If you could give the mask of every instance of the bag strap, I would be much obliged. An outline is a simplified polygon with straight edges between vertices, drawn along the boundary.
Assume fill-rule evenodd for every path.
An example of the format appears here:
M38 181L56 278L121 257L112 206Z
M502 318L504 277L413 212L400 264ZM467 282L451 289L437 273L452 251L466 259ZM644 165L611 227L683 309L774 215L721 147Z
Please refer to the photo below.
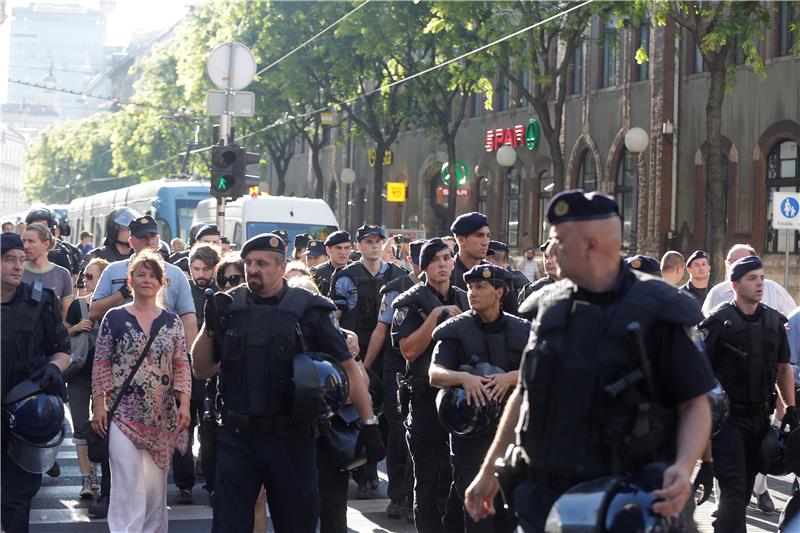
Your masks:
M121 388L120 391L108 412L108 417L111 417L119 404L134 376L140 367L152 344L157 334L160 329L161 325L155 323L159 320L157 318L151 326L151 331L150 336L145 346L134 367L126 379Z
M88 311L88 305L85 297L79 297L78 300L82 319L87 319L89 318Z

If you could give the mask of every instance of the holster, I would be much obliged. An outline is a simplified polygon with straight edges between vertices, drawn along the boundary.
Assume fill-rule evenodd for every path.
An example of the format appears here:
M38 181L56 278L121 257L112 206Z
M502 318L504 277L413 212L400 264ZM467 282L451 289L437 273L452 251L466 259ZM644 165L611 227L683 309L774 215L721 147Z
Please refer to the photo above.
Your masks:
M397 411L400 416L404 418L408 417L411 392L410 376L406 373L397 372L396 375L397 390L396 394L397 404Z

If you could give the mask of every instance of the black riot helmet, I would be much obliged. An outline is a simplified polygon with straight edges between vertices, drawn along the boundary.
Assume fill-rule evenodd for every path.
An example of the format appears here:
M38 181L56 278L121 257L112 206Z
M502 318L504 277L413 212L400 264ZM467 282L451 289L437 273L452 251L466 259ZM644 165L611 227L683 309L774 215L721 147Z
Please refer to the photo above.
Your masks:
M188 236L188 240L187 249L191 249L191 247L195 244L197 233L208 224L200 222L191 226L189 230Z
M46 207L42 206L33 208L26 214L25 221L26 225L39 220L44 220L48 228L52 231L57 225L57 218L53 211Z
M436 399L437 413L441 423L448 431L460 436L479 436L491 428L498 420L502 413L503 403L492 399L482 406L468 404L467 399L467 393L460 387L452 387L438 391ZM477 362L477 358L473 357L474 365L461 365L458 370L481 376L506 372L500 368L485 362Z
M730 401L724 389L719 381L715 377L715 386L710 390L706 394L710 404L712 419L712 436L714 436L719 432L730 413Z
M340 363L327 354L315 354L312 354L312 361L319 377L319 397L320 399L319 420L326 420L332 417L346 402L349 396L349 382L345 371Z
M299 423L308 423L327 419L334 415L345 403L349 395L349 384L346 374L340 364L326 354L318 353L301 352L294 355L292 365L294 392L292 406L292 418Z
M382 379L371 368L365 368L367 375L369 379L368 390L372 404L375 417L376 416L380 416L384 411L384 387Z
M790 470L787 453L787 448L783 433L778 428L770 427L767 431L761 443L757 460L757 471L763 474L769 474L782 476L788 474Z
M37 384L29 380L24 380L12 388L3 400L2 412L5 426L9 432L8 453L11 459L23 469L31 473L40 474L50 469L55 462L58 449L64 438L65 432L64 405L60 396L43 393Z
M112 246L117 242L117 234L120 229L127 229L130 222L142 216L138 212L128 207L121 207L111 211L106 217L104 246ZM118 243L128 245L127 241L123 243L121 241Z
M650 465L641 472L625 476L613 476L601 478L576 485L563 494L552 507L546 520L545 533L574 533L591 532L618 533L675 533L687 530L689 518L663 517L652 512L652 506L657 500L652 491L660 488L665 465Z
M785 451L786 463L788 470L798 476L800 476L800 427L796 427L787 434L782 435L785 446Z

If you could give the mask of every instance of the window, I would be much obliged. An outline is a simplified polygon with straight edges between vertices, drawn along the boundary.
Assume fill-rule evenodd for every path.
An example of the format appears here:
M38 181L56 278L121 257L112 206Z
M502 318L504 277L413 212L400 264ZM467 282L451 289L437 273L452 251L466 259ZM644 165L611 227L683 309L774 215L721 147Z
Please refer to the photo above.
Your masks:
M639 31L639 48L643 49L648 56L648 60L643 62L640 64L636 63L637 67L638 80L640 81L649 79L650 49L650 26L649 21L641 24Z
M483 107L484 99L483 95L479 93L474 93L472 96L472 103L471 118L477 118L481 116L483 111Z
M581 42L575 49L573 55L573 60L572 83L571 94L580 94L582 90L583 74L583 45Z
M538 196L539 202L539 216L538 227L540 232L539 235L539 242L544 242L549 236L549 224L546 218L546 212L547 206L552 196L552 191L554 187L554 181L552 177L546 176L541 176L540 181L540 188Z
M530 71L526 69L523 69L520 74L519 80L520 80L522 86L526 90L530 91ZM523 108L528 106L528 102L524 95L524 91L520 88L517 88L517 107Z
M613 19L606 24L605 33L603 40L602 59L602 88L609 87L616 85L617 81L616 64L616 56L617 52L616 48L617 42L616 43L617 33Z
M698 43L695 47L694 52L694 56L693 73L701 73L707 71L706 66L704 62L700 48Z
M503 225L506 229L505 235L507 244L511 247L518 247L519 237L520 199L521 185L521 175L519 169L511 167L508 172L506 178L506 187L505 204Z
M489 181L489 177L483 176L485 177L481 177L478 183L478 212L486 214L488 209Z
M638 159L637 154L624 150L617 168L615 191L616 198L619 205L623 223L622 236L622 244L624 248L631 251L635 250L636 244L637 212L638 188Z
M794 32L798 31L797 27L798 21L797 12L797 8L792 2L786 1L780 2L779 13L779 43L778 55L782 56L789 55L795 43L796 36Z
M784 140L776 144L767 159L767 172L766 181L767 193L766 200L767 204L766 215L767 221L766 244L765 251L769 253L786 252L785 230L777 230L772 228L772 192L800 192L800 150L796 141ZM790 231L789 253L798 253L800 249L798 236L800 232Z
M498 96L499 100L498 111L507 111L509 108L510 93L509 88L509 81L502 76L499 81L498 93L500 94Z
M596 164L593 156L589 150L585 150L584 154L583 154L578 176L578 188L584 189L587 192L595 191L597 188L597 183Z

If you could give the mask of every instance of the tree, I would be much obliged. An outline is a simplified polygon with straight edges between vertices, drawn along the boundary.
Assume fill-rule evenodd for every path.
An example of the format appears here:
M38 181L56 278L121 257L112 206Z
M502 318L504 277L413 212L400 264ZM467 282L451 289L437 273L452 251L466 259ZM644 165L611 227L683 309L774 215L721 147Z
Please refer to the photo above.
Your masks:
M764 74L763 62L758 50L758 44L764 37L764 29L769 20L769 11L762 3L751 1L744 2L727 0L717 2L683 1L658 2L653 4L654 12L660 24L664 24L668 19L684 28L694 37L710 76L710 86L706 104L706 129L708 148L706 156L708 204L706 216L706 249L711 250L712 276L723 280L725 276L724 263L726 241L727 211L727 182L722 147L722 107L726 90L732 89L735 79L735 65L734 56L737 47L743 51L747 62L758 73Z

